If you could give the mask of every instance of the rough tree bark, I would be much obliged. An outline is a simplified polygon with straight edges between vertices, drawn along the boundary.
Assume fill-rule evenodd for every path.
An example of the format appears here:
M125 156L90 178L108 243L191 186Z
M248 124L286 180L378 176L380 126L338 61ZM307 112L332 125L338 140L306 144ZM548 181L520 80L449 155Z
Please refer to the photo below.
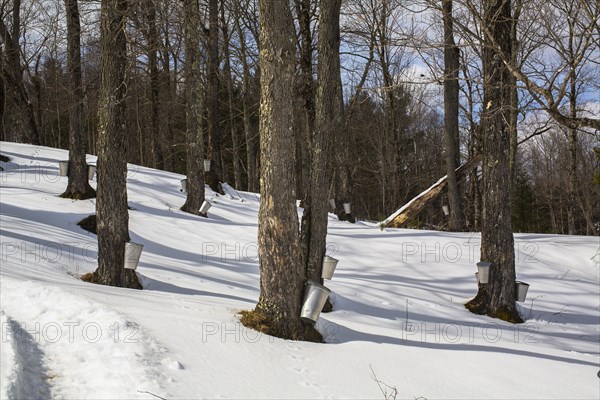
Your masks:
M443 0L442 8L444 27L444 113L446 162L448 193L448 200L450 212L448 227L453 231L463 230L464 219L455 171L460 162L459 119L459 63L460 57L459 48L455 45L452 12L453 0Z
M238 2L234 2L234 13L236 30L240 41L240 55L243 73L243 94L242 98L243 104L243 115L244 133L246 142L247 180L247 190L251 192L257 192L259 188L258 166L257 153L258 153L255 133L252 129L251 118L251 110L252 106L251 101L251 74L247 59L246 36L241 26L241 21L242 17L239 8Z
M185 83L186 109L187 168L187 200L180 210L200 216L200 208L205 197L203 153L204 155L204 141L202 127L203 99L200 75L199 38L200 15L197 0L184 0L184 33L186 62L184 67Z
M159 91L160 85L158 63L158 57L159 43L157 26L156 21L156 7L155 0L147 0L142 4L145 9L147 26L146 31L148 43L148 63L150 83L149 87L150 99L150 110L151 114L150 118L149 153L149 164L155 168L164 169L164 156L162 150L163 143L160 138L160 122L159 118L160 114Z
M404 182L401 178L399 163L402 150L400 146L400 127L398 111L398 89L395 84L393 68L391 57L392 48L391 29L391 14L393 6L389 0L382 0L379 15L374 16L376 21L377 43L376 49L379 59L383 83L386 106L386 127L383 131L384 137L381 147L381 159L380 168L384 209L388 209L399 203L401 186Z
M177 99L178 98L176 77L178 76L178 63L176 59L173 60L173 74L171 70L171 61L170 52L172 47L169 37L167 33L164 37L164 42L160 42L160 64L161 66L159 75L160 85L159 93L160 125L159 136L164 143L163 151L164 157L164 168L168 171L174 171L175 158L173 148L175 141L174 117L179 106ZM171 27L170 22L168 18L164 18L158 31L170 32ZM163 3L161 13L163 13L171 7L168 3Z
M224 167L219 124L219 39L218 24L219 15L218 0L209 0L209 19L208 46L208 83L207 87L208 111L209 148L207 152L212 162L209 177L209 183L212 189L218 191L218 183L220 179L227 180Z
M227 94L230 131L232 143L232 159L233 169L234 185L237 190L242 190L242 169L240 153L241 143L240 137L235 116L234 103L234 85L231 68L230 39L230 32L225 13L225 5L221 4L221 29L223 37L223 48L224 68L223 72L227 87Z
M499 43L504 54L512 54L511 28L512 20L510 0L489 0L484 3L484 21L486 32L483 51L484 107L481 117L483 185L483 203L481 227L481 251L480 260L494 263L490 270L489 284L480 284L477 296L466 304L467 309L477 314L486 315L515 323L523 322L516 307L514 242L511 223L511 174L509 158L511 87L511 73L491 43Z
M322 341L322 337L313 326L302 322L300 318L305 280L305 270L300 257L295 186L290 183L295 182L294 163L289 161L295 150L295 139L293 135L293 97L288 94L294 82L295 68L295 57L293 19L288 3L283 1L259 0L260 35L261 95L260 135L261 151L261 201L259 217L258 247L260 267L260 295L258 304L251 314L261 316L266 322L268 334L286 339Z
M568 234L573 235L577 234L575 220L575 216L577 205L577 129L573 128L567 128L569 145L569 164L568 173L569 177L568 192L568 205L567 209L568 227ZM569 117L574 119L577 118L577 90L575 76L573 76L570 83L569 104Z
M329 159L331 143L334 141L342 127L342 122L339 49L340 43L339 18L340 14L341 0L320 0L320 6L318 40L318 81L316 101L315 129L312 134L310 153L310 177L302 222L301 242L306 270L307 279L317 282L321 282L322 264L325 253L329 204L328 200L329 172Z
M295 0L295 5L297 12L299 32L298 31L300 73L296 87L298 99L302 106L302 111L299 119L302 123L297 125L296 172L297 181L296 184L298 196L304 203L309 195L311 159L310 152L312 137L315 127L315 91L313 73L313 37L311 23L313 0Z
M568 172L569 180L567 193L568 197L567 215L568 235L574 235L577 233L575 220L575 216L577 205L577 141L577 129L573 127L568 127L567 130L569 146L569 165ZM578 91L577 82L578 76L574 61L576 57L576 48L577 46L575 38L576 32L574 25L577 18L572 14L568 20L568 27L569 33L567 49L567 55L570 61L571 75L569 81L568 102L569 100L569 117L576 120L578 116L577 106L578 98ZM569 14L577 12L570 8Z
M132 288L141 288L135 270L124 269L125 242L130 240L128 229L128 213L126 179L127 170L126 155L126 137L123 133L126 129L127 122L126 105L126 70L128 61L126 52L125 17L128 5L128 0L101 0L101 24L100 55L101 77L98 116L99 120L98 135L98 180L97 201L98 267L92 276L91 281L96 283L113 286Z
M21 20L20 16L21 0L13 0L12 5L12 27L10 31L1 18L0 20L0 35L4 43L4 51L5 59L3 63L3 69L2 73L5 79L5 83L15 104L15 110L17 114L21 114L25 124L25 134L24 141L31 144L40 145L40 136L33 105L30 100L24 84L21 63L21 51L19 43L21 32Z
M6 136L4 126L4 121L6 101L6 89L5 80L2 72L4 68L3 63L4 65L4 53L3 46L0 45L0 141L7 141L8 138Z
M510 129L509 152L509 162L511 170L511 179L513 183L516 178L517 165L516 164L517 160L518 132L519 98L517 87L517 80L515 76L511 74L510 81L511 95L510 112ZM514 6L513 17L511 24L511 62L517 66L519 52L518 29L518 22L523 6L524 0L515 0Z
M83 128L83 117L84 113L83 106L84 96L82 84L82 75L80 41L80 20L77 0L65 0L65 6L67 18L67 44L68 48L67 65L69 76L69 94L69 159L68 184L66 190L60 197L81 200L96 197L96 191L89 185L86 158L87 138Z

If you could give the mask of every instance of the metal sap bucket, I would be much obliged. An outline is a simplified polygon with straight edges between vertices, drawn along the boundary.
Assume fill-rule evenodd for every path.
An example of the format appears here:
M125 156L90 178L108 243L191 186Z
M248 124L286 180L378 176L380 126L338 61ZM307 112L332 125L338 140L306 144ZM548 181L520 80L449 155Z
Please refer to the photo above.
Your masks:
M130 242L125 242L124 267L124 268L129 269L135 270L137 267L143 249L143 245L138 243Z
M305 286L304 300L301 312L301 320L308 323L313 324L317 321L325 303L330 294L330 290L324 286L318 283L312 281L308 281Z
M529 288L529 284L520 281L516 281L515 284L515 289L517 296L517 301L519 302L523 302L526 300L526 296Z
M181 187L180 191L184 193L187 193L187 179L183 179L179 182L181 183Z
M322 272L322 278L325 279L331 280L332 278L338 262L338 260L334 258L329 256L325 256L323 259Z
M206 214L208 210L212 207L212 204L209 202L205 200L202 204L200 210L199 210L201 214Z
M351 214L351 203L345 203L343 204L344 212L347 214Z
M69 165L69 161L59 161L59 168L60 176L68 176Z
M93 180L94 176L95 175L97 171L97 167L93 165L87 165L88 179L89 180Z
M483 284L487 284L489 280L489 270L492 264L491 262L478 262L477 265L479 281L479 283Z

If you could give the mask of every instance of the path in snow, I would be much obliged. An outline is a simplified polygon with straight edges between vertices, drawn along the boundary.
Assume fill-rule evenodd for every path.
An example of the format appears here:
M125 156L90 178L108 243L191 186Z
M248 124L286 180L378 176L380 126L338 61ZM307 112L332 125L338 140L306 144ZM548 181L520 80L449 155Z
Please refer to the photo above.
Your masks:
M20 399L50 399L50 390L47 373L43 364L43 353L33 337L17 323L1 310L2 340L0 347L1 360L0 394L1 398Z
M142 331L136 324L104 305L70 293L61 288L19 281L4 276L0 284L2 294L2 306L6 315L2 319L2 354L3 377L8 380L2 384L2 397L47 399L56 398L152 398L148 391L163 397L167 396L165 388L173 380L167 377L169 369L183 368L178 362L170 357L166 349ZM4 377L5 363L10 372Z

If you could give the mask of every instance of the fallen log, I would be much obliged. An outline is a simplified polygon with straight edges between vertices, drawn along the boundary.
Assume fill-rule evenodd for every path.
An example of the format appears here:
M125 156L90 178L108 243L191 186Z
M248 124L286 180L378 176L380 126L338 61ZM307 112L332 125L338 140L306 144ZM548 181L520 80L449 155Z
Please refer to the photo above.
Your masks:
M416 217L421 210L428 204L436 199L440 195L447 184L447 174L427 189L415 197L379 224L382 229L385 227L400 228L405 226L412 218ZM469 173L479 165L482 158L478 155L456 169L456 176L458 181L465 177Z

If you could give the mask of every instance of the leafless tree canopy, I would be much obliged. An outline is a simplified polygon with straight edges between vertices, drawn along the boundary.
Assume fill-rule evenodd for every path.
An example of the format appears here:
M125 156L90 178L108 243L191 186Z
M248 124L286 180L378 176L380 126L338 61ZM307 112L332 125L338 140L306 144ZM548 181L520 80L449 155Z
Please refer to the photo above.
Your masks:
M317 166L311 154L318 126L320 86L319 22L325 10L318 0L290 0L295 58L294 79L286 93L293 98L294 149L286 158L294 167L294 186L299 200L309 201L315 168L325 171L319 189L337 204L333 211L342 219L382 220L437 180L482 152L482 114L486 110L482 59L486 49L492 49L509 72L511 88L509 154L513 230L598 235L596 221L600 220L600 188L592 182L599 165L593 149L599 146L600 108L600 4L593 0L500 0L511 4L511 52L504 52L485 24L483 0L342 0L339 21L340 55L340 119L327 129L327 157ZM262 160L259 147L261 65L259 61L261 44L258 0L130 0L123 12L126 47L125 74L125 117L121 129L128 162L179 172L194 177L202 167L197 160L210 159L214 170L206 176L218 190L218 181L227 182L239 190L259 191ZM85 152L99 154L101 94L101 1L0 0L0 139L75 149L73 163ZM475 230L481 229L484 186L478 169L454 184L450 173L448 191L427 205L407 226ZM79 51L73 47L73 5L79 6ZM73 169L79 192L89 192L83 181L85 166ZM190 40L186 7L195 9L194 40ZM194 182L192 212L204 196L198 189L203 179ZM345 214L342 204L351 203L352 215ZM450 206L450 215L443 214L442 205Z

